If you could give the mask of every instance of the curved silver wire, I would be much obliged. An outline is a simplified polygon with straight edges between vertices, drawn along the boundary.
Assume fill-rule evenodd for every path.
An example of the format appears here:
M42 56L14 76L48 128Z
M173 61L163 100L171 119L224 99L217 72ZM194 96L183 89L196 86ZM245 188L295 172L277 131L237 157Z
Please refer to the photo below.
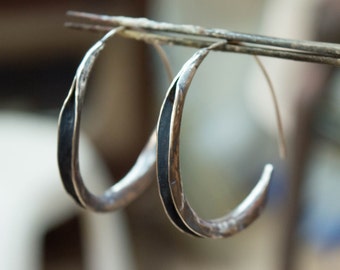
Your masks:
M259 215L265 205L273 167L271 164L267 164L259 181L244 201L228 214L218 219L208 220L202 219L193 209L186 198L183 189L180 171L179 148L179 143L180 129L185 97L196 71L201 63L213 47L220 46L221 43L217 43L207 48L201 49L192 56L183 66L170 86L163 104L161 110L157 128L158 137L157 150L157 175L161 198L165 208L171 206L175 208L179 216L187 227L198 236L206 238L224 238L232 235L242 230L252 223Z
M99 196L93 194L86 188L80 172L79 163L79 130L82 110L88 77L94 63L100 52L104 47L106 40L125 28L119 27L110 31L100 40L93 45L88 51L81 62L78 68L67 97L62 107L59 118L58 143L58 163L62 181L66 190L75 200L80 206L99 212L113 211L125 206L131 202L143 192L150 184L155 171L156 151L156 134L154 130L147 143L131 169L122 179Z
M160 116L164 121L159 121L157 127L157 162L158 188L160 197L165 211L170 220L179 230L193 236L200 237L202 236L189 229L180 216L175 206L172 202L172 197L170 188L167 181L168 179L168 159L170 126L170 121L166 118L170 116L173 108L170 101L169 91L161 109ZM177 83L180 73L174 78L170 86L170 89L173 89Z

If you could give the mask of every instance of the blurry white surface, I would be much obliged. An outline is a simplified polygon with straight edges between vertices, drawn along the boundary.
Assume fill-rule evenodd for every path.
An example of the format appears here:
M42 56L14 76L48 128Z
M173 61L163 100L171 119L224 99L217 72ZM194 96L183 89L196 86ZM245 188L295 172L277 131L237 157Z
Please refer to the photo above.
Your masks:
M23 270L41 270L43 235L51 228L61 223L82 210L75 203L66 193L62 185L59 174L56 157L57 139L57 119L10 113L0 113L0 203L2 207L0 222L0 269ZM134 269L133 259L129 246L128 234L125 228L124 216L120 213L97 215L82 211L83 236L85 240L84 257L87 269ZM88 141L84 140L81 144L81 167L85 176L94 182L91 187L99 190L108 185L108 174L103 165Z

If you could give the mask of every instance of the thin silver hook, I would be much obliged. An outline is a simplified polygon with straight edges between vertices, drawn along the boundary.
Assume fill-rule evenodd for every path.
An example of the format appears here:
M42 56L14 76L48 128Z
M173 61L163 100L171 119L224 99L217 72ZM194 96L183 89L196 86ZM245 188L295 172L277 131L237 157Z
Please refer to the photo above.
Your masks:
M124 29L124 27L119 27L110 31L101 39L92 46L85 55L78 68L67 97L60 112L59 120L58 141L58 163L62 181L67 192L74 198L77 203L86 208L100 212L112 211L125 206L131 202L143 192L150 185L155 169L156 153L156 133L154 131L131 169L122 179L99 196L93 194L86 188L80 172L79 163L79 130L82 110L88 77L94 63L105 44L108 39Z
M206 238L222 238L230 236L242 230L252 223L259 215L265 204L273 168L272 164L267 164L259 181L250 193L241 204L228 214L220 218L211 220L206 220L199 217L189 203L185 196L182 184L180 171L179 148L179 141L181 121L186 93L199 66L208 54L210 50L226 43L225 41L214 44L207 48L201 49L192 56L183 66L170 86L163 104L161 110L157 128L158 137L157 158L157 174L161 200L166 211L170 208L175 208L178 215L186 226L196 235ZM171 215L168 216L171 220Z

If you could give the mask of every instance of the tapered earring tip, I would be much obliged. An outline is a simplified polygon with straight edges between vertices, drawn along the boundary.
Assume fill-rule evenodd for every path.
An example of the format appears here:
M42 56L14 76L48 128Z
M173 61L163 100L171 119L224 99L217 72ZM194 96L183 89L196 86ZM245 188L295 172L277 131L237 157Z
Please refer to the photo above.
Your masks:
M264 172L263 175L264 175L269 178L270 178L274 169L274 166L271 164L266 164L264 168Z

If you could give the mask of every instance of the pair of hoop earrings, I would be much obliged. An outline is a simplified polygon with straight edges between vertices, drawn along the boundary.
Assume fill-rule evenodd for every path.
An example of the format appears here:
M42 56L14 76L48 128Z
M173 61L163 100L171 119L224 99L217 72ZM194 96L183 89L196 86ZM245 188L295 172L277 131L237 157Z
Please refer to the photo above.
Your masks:
M67 97L60 112L58 138L58 163L62 181L66 190L80 206L99 212L113 211L127 205L142 193L149 185L156 166L159 194L167 216L178 229L193 236L205 238L223 238L234 234L242 230L252 223L259 215L265 204L273 167L269 164L265 166L260 180L243 202L236 207L232 212L220 218L212 220L204 220L197 215L185 197L180 173L179 144L180 129L185 97L196 71L211 49L226 45L226 41L216 43L207 48L200 49L185 63L170 85L162 106L157 126L138 158L136 162L126 176L99 196L92 193L85 186L79 169L79 128L87 81L90 72L97 57L108 39L124 29L124 27L119 27L110 31L100 40L91 47L84 57L78 68Z

